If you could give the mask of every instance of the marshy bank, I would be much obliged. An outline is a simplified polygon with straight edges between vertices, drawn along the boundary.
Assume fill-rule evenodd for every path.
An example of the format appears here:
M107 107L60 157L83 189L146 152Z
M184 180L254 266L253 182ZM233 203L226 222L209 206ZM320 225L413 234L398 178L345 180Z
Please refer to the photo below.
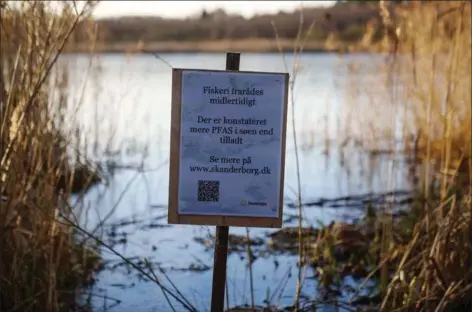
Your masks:
M77 224L74 220L79 212L77 207L69 205L69 199L72 193L80 193L102 179L93 167L82 159L74 141L79 131L73 121L65 115L69 86L67 80L67 70L57 65L57 59L78 22L87 17L93 7L92 1L85 5L81 11L73 11L71 4L64 3L63 12L54 15L43 2L25 2L13 9L10 3L1 1L1 52L0 63L1 131L0 148L1 168L0 251L0 311L63 311L80 310L81 306L77 300L78 292L94 283L94 273L102 268L101 252L96 244L84 239Z
M426 311L467 309L470 292L470 169L470 72L469 3L441 3L421 6L406 12L393 12L384 7L383 15L387 27L399 27L401 36L387 38L385 44L392 44L392 55L359 54L342 56L304 53L299 61L292 55L286 55L286 64L296 63L297 79L294 90L296 108L290 118L295 118L298 146L293 141L293 129L289 129L287 149L285 227L282 231L250 230L249 239L244 229L231 228L231 252L228 259L227 305L251 311L251 302L268 310L293 310L297 289L298 271L302 269L299 311L343 309L380 310ZM144 170L115 210L117 220L141 220L141 225L113 231L127 240L117 249L132 260L143 265L145 259L171 280L176 289L200 311L209 307L214 230L206 227L176 226L167 227L163 220L141 231L146 221L165 216L166 198L166 174ZM120 76L120 67L124 78L112 80L117 86L131 81L138 91L127 95L120 107L142 123L120 134L141 143L159 140L159 146L150 144L145 168L153 168L165 164L168 142L166 135L156 137L156 133L167 133L169 126L168 92L154 90L154 85L170 88L169 68L151 55L120 56L102 55L104 77ZM101 274L99 286L108 296L118 298L127 293L129 299L113 308L118 311L133 309L170 311L164 297L152 290L149 285L131 281L125 266L116 266L117 259L112 259L114 271ZM223 69L224 55L203 53L190 57L184 54L160 54L173 67ZM283 59L278 55L248 53L241 56L241 69L284 71ZM118 195L136 175L130 170L119 172L114 187ZM300 150L302 202L298 205L294 149ZM109 204L119 196L107 195ZM410 30L410 22L423 27ZM177 311L182 305L171 301ZM296 223L303 217L302 228Z
M286 64L293 64L297 77L293 91L295 108L288 118L294 118L295 129L288 128L287 140L284 229L278 230L231 228L226 305L234 311L251 311L253 302L258 311L380 311L466 311L471 292L471 273L470 126L470 39L470 3L440 2L405 12L394 12L385 6L383 14L387 27L400 27L396 55L360 54L345 55L304 53L285 56ZM52 80L68 91L56 95L57 103L70 103L54 129L61 129L67 144L52 144L39 129L48 129L40 118L16 148L27 165L12 157L6 181L9 191L1 210L6 225L2 230L2 253L2 305L17 311L61 309L60 304L87 306L93 311L207 311L210 299L214 229L208 227L167 225L167 175L170 120L171 68L151 55L81 54L61 57ZM61 155L67 153L70 163L98 163L105 180L82 194L72 194L70 183L62 183L63 192L53 192L53 186L69 162L51 160L47 168L32 176L44 161L43 155ZM186 54L172 53L159 55L174 67L222 69L225 63L224 55L214 53ZM286 71L283 56L275 54L245 53L241 55L241 70ZM19 103L28 102L30 85L23 82L19 85ZM45 111L46 100L37 101L39 107ZM300 151L298 165L294 150ZM11 250L10 256L4 256L4 250ZM55 151L57 145L68 150ZM35 197L26 191L37 190ZM72 17L58 21L72 22ZM297 168L301 184L298 189ZM8 211L15 211L13 220Z

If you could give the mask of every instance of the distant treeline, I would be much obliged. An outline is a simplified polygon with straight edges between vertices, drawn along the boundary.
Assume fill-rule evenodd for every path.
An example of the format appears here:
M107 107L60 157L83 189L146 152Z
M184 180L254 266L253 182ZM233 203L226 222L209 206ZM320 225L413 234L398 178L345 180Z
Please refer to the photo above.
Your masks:
M203 11L199 14L185 19L172 19L157 17L124 17L100 19L95 20L97 40L101 43L128 43L140 41L147 42L170 41L179 41L188 42L204 40L243 39L251 38L274 39L276 28L279 38L291 39L296 38L300 27L301 15L300 9L294 12L285 12L281 11L276 14L257 15L250 18L245 18L239 15L229 14L222 10L211 12ZM324 41L330 34L336 34L339 39L346 42L354 42L360 40L365 32L366 25L376 25L377 31L375 37L381 37L379 5L377 1L338 1L335 5L325 8L319 7L303 8L303 23L305 32L314 21L314 26L310 33L310 40ZM90 29L83 24L75 34L75 42L80 43L86 41L90 34Z

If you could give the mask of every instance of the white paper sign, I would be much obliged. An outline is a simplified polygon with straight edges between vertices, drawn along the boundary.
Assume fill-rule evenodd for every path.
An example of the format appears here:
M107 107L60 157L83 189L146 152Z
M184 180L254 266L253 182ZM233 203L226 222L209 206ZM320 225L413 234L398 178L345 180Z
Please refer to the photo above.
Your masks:
M178 200L178 214L261 217L278 218L279 208L280 193L284 190L281 184L281 164L286 75L282 74L224 72L211 72L186 70L182 74L181 125Z

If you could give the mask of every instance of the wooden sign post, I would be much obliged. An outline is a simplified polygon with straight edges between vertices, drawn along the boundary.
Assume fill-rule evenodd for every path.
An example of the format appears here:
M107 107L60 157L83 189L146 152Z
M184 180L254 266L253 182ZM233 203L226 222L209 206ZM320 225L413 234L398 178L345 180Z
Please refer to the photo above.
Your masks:
M289 75L285 73L275 73L239 71L240 53L227 52L226 70L173 69L172 82L172 100L168 224L216 225L211 312L224 312L224 302L229 226L281 228L282 224L287 105Z

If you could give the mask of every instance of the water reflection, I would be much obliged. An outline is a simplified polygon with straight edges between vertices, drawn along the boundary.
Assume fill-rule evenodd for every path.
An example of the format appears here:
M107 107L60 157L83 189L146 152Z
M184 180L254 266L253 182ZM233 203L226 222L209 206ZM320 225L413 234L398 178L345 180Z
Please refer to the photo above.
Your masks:
M210 300L213 254L207 250L209 242L197 239L213 237L214 228L197 226L167 226L168 166L170 115L171 72L168 66L151 56L101 55L91 70L93 74L85 80L82 72L89 62L86 56L68 55L71 69L71 84L78 86L85 82L86 88L72 89L71 102L82 99L77 115L83 131L82 144L85 153L91 158L102 163L102 167L112 175L107 184L95 187L84 198L83 224L89 229L95 229L107 244L144 271L149 272L148 265L158 272L158 278L172 289L167 277L199 311L208 310ZM363 215L367 197L379 205L393 195L390 191L407 189L411 186L402 174L404 162L390 153L369 153L358 143L366 132L348 124L350 119L367 118L363 112L353 112L344 96L349 80L345 67L352 61L368 66L373 66L381 61L381 57L365 56L342 56L327 54L307 54L302 57L302 65L295 90L296 109L295 118L301 149L300 162L305 225L314 227L320 223L327 224L335 220L352 220ZM148 282L141 273L127 265L117 256L104 248L103 252L107 269L98 274L96 287L91 292L105 294L91 299L97 311L112 304L114 300L103 297L118 298L121 302L109 311L169 311L168 304L158 286ZM256 246L257 257L252 265L256 304L292 305L296 284L296 259L292 254L270 252L265 243ZM228 299L231 306L247 304L249 300L249 289L247 255L243 252L232 252L228 258ZM293 206L297 190L292 128L288 127L286 156L284 226L295 226L297 211ZM222 54L163 54L162 57L174 67L218 69L224 68L226 57ZM266 71L284 71L282 59L279 54L242 54L241 59L241 70ZM317 280L312 269L308 269L303 293L310 299L316 294ZM267 237L268 231L264 229L250 229L254 240ZM230 234L245 237L244 228L230 228ZM359 101L364 100L358 89ZM365 80L376 78L366 75Z

